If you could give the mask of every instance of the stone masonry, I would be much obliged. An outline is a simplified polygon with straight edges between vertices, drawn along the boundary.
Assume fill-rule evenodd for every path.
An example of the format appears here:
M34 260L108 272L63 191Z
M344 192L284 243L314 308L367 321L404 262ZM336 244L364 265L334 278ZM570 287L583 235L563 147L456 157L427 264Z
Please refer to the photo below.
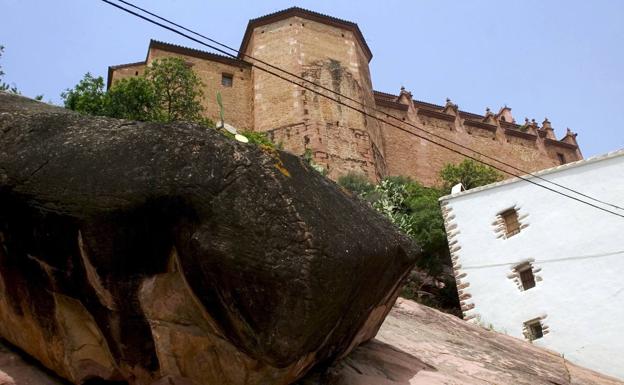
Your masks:
M108 87L121 78L140 75L153 60L169 56L183 57L204 83L204 107L208 117L218 122L219 110L216 101L217 92L222 93L226 122L242 130L266 132L272 140L295 154L309 153L317 164L322 165L333 180L348 173L365 174L372 182L391 175L409 176L428 186L437 184L439 171L445 164L461 162L462 156L394 127L398 126L456 149L466 151L439 138L450 140L528 172L582 159L575 135L569 130L561 140L557 140L550 122L546 119L540 124L527 120L522 124L516 123L507 105L495 113L487 109L485 115L463 112L448 99L444 106L414 100L410 92L402 88L398 96L373 90L369 67L372 54L357 24L295 7L251 20L244 35L238 59L152 40L145 61L109 67ZM315 89L363 110L390 123L384 123L258 69L265 66L258 59L344 95L338 96L320 88ZM282 73L286 77L299 83L303 82ZM501 164L496 164L504 169L518 173Z

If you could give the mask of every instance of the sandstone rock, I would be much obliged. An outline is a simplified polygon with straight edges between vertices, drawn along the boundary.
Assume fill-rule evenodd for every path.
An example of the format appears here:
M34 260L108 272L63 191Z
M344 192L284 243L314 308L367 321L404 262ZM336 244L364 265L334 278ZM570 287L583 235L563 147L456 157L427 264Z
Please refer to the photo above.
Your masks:
M20 354L13 349L6 346L0 340L0 385L62 385L65 383L60 380L40 367L31 359Z
M327 372L311 374L300 385L519 385L624 385L622 382L570 363L555 352L535 346L527 342L465 322L455 317L404 299L399 298L395 306L386 319L375 339L359 347Z
M77 384L99 379L134 384L168 383L181 384L289 384L318 363L330 364L375 335L397 294L399 285L416 260L418 249L409 239L397 233L388 221L348 196L293 155L230 141L212 130L184 124L165 125L89 117L0 92L0 335L63 377Z

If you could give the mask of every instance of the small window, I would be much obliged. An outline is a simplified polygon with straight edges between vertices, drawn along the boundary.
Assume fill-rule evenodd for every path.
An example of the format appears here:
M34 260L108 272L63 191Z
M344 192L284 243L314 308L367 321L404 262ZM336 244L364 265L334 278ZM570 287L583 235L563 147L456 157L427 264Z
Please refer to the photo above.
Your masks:
M518 212L514 209L510 209L505 211L500 214L505 223L506 233L506 237L510 237L520 232L520 224L518 220Z
M535 279L532 269L530 265L527 265L527 266L520 270L519 269L519 274L523 289L527 290L536 286Z
M232 87L233 83L233 75L231 74L223 73L222 76L222 85L225 87Z
M557 156L559 161L561 165L565 164L566 162L564 154L560 153L557 153Z
M531 341L538 339L543 337L543 328L540 320L539 319L525 322L526 331L527 333L526 337Z

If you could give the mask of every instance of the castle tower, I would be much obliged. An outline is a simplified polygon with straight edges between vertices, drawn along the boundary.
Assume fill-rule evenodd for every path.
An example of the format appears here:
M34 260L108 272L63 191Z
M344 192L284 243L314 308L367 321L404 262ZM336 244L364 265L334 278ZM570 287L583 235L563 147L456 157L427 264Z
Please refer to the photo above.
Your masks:
M324 166L333 179L349 172L363 173L374 181L385 175L384 149L380 127L378 122L346 107L253 67L252 71L253 85L253 121L255 130L268 133L275 143L282 143L285 149L298 154L309 153L316 164ZM249 56L241 55L241 59L266 68L262 63L253 60L250 56L286 70L363 103L368 108L375 108L375 103L368 64L372 55L357 24L298 8L291 8L252 20L248 24L240 51ZM356 104L318 88L322 92L349 104Z

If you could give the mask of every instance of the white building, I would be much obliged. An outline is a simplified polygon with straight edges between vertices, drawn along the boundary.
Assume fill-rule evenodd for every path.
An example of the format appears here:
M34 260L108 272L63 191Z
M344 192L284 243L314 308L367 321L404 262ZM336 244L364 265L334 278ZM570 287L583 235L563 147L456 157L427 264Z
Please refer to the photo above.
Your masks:
M624 380L624 218L598 209L539 187L520 179L515 178L443 197L441 202L464 318L513 336L530 340L535 344L555 350L571 361ZM624 150L541 171L534 175L619 207L624 207ZM598 202L530 176L532 181L624 216L624 210Z

